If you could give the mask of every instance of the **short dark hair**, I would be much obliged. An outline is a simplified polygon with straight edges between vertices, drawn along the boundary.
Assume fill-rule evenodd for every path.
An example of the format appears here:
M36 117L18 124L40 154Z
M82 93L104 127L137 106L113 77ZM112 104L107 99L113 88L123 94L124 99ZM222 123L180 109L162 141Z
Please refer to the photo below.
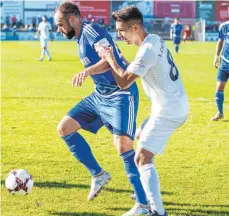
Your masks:
M63 2L56 8L54 13L57 13L55 12L60 11L61 15L62 13L65 19L66 18L71 15L73 15L77 17L81 17L81 16L78 6L74 3L69 1L65 1Z
M130 6L124 8L120 10L116 11L112 13L112 18L116 21L120 21L127 22L131 20L138 20L141 25L143 25L143 16L139 9L135 6L134 5L130 5Z
M46 22L48 19L46 15L44 15L43 18Z

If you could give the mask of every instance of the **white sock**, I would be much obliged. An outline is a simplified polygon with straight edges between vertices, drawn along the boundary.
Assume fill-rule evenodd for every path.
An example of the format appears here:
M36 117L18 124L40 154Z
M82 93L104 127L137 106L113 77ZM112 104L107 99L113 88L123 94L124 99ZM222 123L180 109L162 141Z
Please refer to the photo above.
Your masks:
M138 169L140 174L140 178L144 189L146 193L147 197L150 202L151 208L151 210L156 210L159 215L163 215L165 214L165 210L163 206L162 198L161 197L160 186L159 177L157 173L156 169L153 163L149 164L146 164L142 166Z
M43 59L45 54L45 49L42 49L41 55L40 59Z
M49 59L51 58L50 54L48 50L49 49L46 49L46 53Z

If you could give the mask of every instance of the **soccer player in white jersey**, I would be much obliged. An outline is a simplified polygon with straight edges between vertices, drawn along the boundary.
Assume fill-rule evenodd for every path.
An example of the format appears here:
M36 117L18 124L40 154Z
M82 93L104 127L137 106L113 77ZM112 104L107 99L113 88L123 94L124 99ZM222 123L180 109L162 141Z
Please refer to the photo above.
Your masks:
M38 30L35 36L35 38L38 38L39 33L40 34L40 38L41 50L42 48L41 52L41 56L39 60L42 61L43 61L44 56L46 53L48 57L48 61L52 60L51 59L51 56L49 50L48 51L48 46L49 34L52 30L50 23L48 21L46 16L43 16L42 19L42 23L41 21L38 27Z
M220 65L219 69L218 70L217 83L215 97L218 111L214 117L213 116L212 121L218 121L218 120L223 118L223 111L224 95L224 91L227 80L228 82L229 74L229 20L220 25L219 28L219 33L218 40L216 48L216 52L215 56L214 63L215 68L218 68L219 64L219 57L222 49L222 51ZM228 8L228 15L229 13L229 6Z
M153 160L156 154L162 154L170 137L176 129L184 123L189 113L189 106L188 99L177 68L169 51L163 40L157 35L147 33L143 25L143 18L141 13L136 6L130 6L112 13L112 16L116 23L116 28L119 36L128 44L136 44L139 48L134 61L124 70L119 66L114 57L112 47L98 48L99 55L109 63L113 70L113 73L120 88L123 89L127 88L138 78L142 78L142 84L146 94L152 103L152 110L148 119L142 124L140 131L135 159L136 164L139 170L141 180L148 199L150 202L151 212L147 215L156 216L168 216L164 208L161 196L159 179ZM131 210L125 216L135 215Z

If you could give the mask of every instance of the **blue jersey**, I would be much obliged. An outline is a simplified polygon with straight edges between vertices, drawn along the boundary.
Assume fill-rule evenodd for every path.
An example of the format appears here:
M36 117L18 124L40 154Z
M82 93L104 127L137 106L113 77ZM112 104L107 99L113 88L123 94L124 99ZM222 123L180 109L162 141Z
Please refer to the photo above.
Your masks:
M223 40L224 42L223 48L221 56L221 60L222 59L228 63L229 63L229 21L227 21L223 23L219 26L219 38Z
M107 32L107 31L98 24L94 23L88 23L84 22L80 33L77 39L79 50L78 48L80 60L83 64L85 68L89 67L95 64L101 60L96 51L94 45L101 40L106 40L112 47L113 45L114 55L118 64L125 70L126 70L127 66L124 60L120 51L110 35ZM96 87L96 92L102 95L108 95L120 90L116 82L111 70L108 70L107 72L95 75L91 75L92 78ZM131 92L132 91L137 91L137 87L135 83L130 87Z
M183 27L182 25L178 23L179 24L173 23L171 26L172 33L173 39L175 37L179 37L180 39L181 35L181 34Z

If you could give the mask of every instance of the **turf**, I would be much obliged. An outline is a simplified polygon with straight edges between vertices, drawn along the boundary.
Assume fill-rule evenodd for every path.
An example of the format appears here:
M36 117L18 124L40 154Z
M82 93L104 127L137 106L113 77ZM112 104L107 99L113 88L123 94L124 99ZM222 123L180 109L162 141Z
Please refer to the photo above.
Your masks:
M82 132L103 168L111 173L113 179L93 202L86 201L90 186L91 179L87 171L72 157L67 148L56 132L56 126L67 111L83 98L91 93L94 87L92 82L89 78L81 88L71 88L72 75L84 69L76 53L76 44L72 42L49 42L53 61L38 62L40 51L39 42L1 42L2 58L2 74L1 78L2 94L1 102L2 106L1 156L1 212L2 216L44 216L48 215L65 216L120 216L135 204L129 197L132 191L124 171L122 162L113 145L111 134L103 127L96 136L87 132ZM165 206L170 216L224 216L229 215L229 96L228 85L225 91L225 102L224 107L225 119L216 123L209 120L216 112L214 97L217 71L213 67L213 61L216 43L186 43L181 45L180 54L175 56L171 43L167 41L176 62L189 97L190 105L190 114L186 124L179 128L169 141L165 153L156 159L156 165L160 177L162 194ZM4 186L4 180L8 172L16 168L25 168L34 176L35 185L31 194L24 197L17 197L9 195ZM150 104L143 91L139 80L140 104L137 121L138 125L150 114ZM119 46L128 60L133 60L138 47L128 46L119 41Z

